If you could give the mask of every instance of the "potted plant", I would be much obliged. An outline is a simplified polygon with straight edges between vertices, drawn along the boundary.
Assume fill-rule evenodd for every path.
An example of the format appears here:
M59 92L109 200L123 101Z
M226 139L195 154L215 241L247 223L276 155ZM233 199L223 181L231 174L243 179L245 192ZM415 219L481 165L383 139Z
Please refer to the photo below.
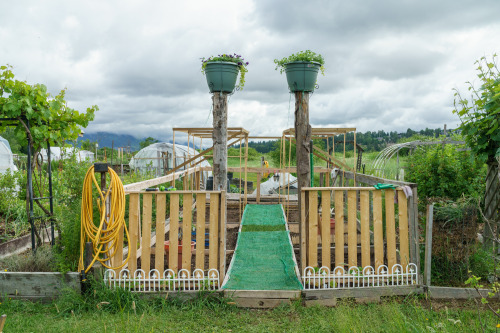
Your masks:
M207 59L202 58L202 65L201 72L206 75L208 87L211 93L216 92L223 92L230 93L235 89L238 72L240 72L240 77L237 89L242 90L245 83L245 76L249 62L245 62L241 55L235 54L221 54L216 57L212 56Z
M320 71L324 76L324 60L321 55L309 50L301 51L293 54L280 60L276 59L274 61L277 70L279 69L281 74L285 71L289 88L293 92L301 91L306 92L310 92L314 91L317 79L318 71Z

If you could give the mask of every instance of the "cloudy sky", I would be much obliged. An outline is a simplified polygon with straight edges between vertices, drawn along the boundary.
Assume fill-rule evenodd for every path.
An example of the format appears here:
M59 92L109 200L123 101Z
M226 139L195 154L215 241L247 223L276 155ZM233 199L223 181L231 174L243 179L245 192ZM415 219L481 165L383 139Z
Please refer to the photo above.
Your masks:
M277 136L286 128L293 127L294 100L288 92L285 76L276 71L273 60L301 50L310 49L325 56L326 73L318 78L319 89L310 97L310 121L313 127L355 127L360 131L400 131L458 125L458 119L453 113L453 88L465 89L464 82L475 78L474 61L484 55L489 56L500 51L500 1L496 0L419 0L346 1L328 0L295 1L291 0L197 1L92 1L21 0L5 3L0 11L0 63L12 65L17 78L33 83L45 83L53 94L67 86L69 106L81 110L94 104L100 108L86 132L105 131L142 137L151 136L165 140L171 139L172 127L208 127L212 126L211 99L205 78L200 71L200 58L227 52L242 54L249 63L245 88L229 98L229 126L246 128L254 135Z

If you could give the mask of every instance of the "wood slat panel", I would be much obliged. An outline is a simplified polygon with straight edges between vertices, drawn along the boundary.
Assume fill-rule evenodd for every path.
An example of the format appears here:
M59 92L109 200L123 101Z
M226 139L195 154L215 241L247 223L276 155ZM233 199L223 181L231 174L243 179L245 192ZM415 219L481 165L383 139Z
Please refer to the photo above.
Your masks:
M178 239L179 217L179 194L172 193L170 196L170 219L169 242L169 249L168 268L173 270L176 274L178 270Z
M346 192L348 192L348 259L349 267L353 266L357 267L357 223L356 219L357 215L357 208L356 191L350 190Z
M164 245L165 237L165 227L166 205L166 193L160 193L156 195L156 234L155 257L155 267L159 272L161 277L163 277L164 269L164 263L165 249Z
M317 267L318 265L318 212L318 200L316 191L309 191L309 204L308 208L309 214L309 237L308 241L309 243L308 260L307 265L313 267Z
M306 232L307 224L306 217L305 200L306 196L305 191L300 192L301 198L301 205L300 209L301 209L300 215L301 213L299 237L300 243L300 258L301 270L303 271L306 267L307 250L306 247Z
M152 194L144 194L143 197L142 225L141 253L141 269L143 269L146 275L149 276L150 267L151 251L151 233L152 211Z
M187 270L191 273L191 235L192 213L192 209L193 199L191 194L184 194L183 199L183 209L182 232L183 232L182 239L182 268Z
M321 191L322 195L322 222L321 226L322 226L321 230L322 250L322 266L325 266L331 269L331 251L330 246L331 242L330 227L330 191Z
M196 208L197 212L196 231L196 260L195 258L196 265L196 269L205 269L204 265L205 257L205 250L204 252L205 244L205 225L206 203L206 194L198 193L196 196Z
M394 190L387 189L385 192L386 221L386 231L387 253L387 265L392 273L392 267L397 263L396 254L396 240L395 219L394 196Z
M344 191L334 191L335 197L335 266L343 266L345 263L344 255L345 257L344 248L344 194L343 196Z
M220 216L219 223L219 229L220 233L219 238L219 282L221 286L225 276L226 264L226 213L227 209L226 204L226 192L222 192L220 195L220 201L219 199L220 204L219 215Z
M124 228L125 227L121 226L118 232L118 237L116 251L112 259L112 266L114 267L118 267L122 265L123 263L123 253L124 233ZM122 268L119 268L115 269L115 271L117 277L119 273Z
M362 267L370 266L370 236L369 201L369 192L364 191L360 193L360 212L361 234L361 259Z
M375 269L384 264L384 244L383 233L382 200L382 190L373 190L373 203L374 237L374 247L375 265Z
M139 211L140 199L139 194L130 194L129 203L129 232L130 236L129 247L130 257L128 266L131 273L133 275L137 268L137 253L138 237L139 215Z
M210 210L209 233L209 269L217 269L218 263L217 257L218 255L217 247L218 243L218 226L219 204L219 193L210 193Z
M408 219L407 200L406 196L402 190L398 190L398 202L399 210L398 208L399 214L399 230L400 252L400 263L405 271L409 262L409 240Z

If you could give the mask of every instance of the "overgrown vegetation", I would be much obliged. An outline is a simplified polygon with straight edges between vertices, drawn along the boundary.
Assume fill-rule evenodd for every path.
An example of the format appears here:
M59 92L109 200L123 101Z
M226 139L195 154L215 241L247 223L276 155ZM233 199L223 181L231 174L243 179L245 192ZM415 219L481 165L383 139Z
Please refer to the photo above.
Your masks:
M484 164L476 161L468 151L459 151L456 145L444 145L434 145L416 149L414 153L408 157L407 164L406 181L413 182L418 184L419 197L423 199L437 197L455 200L463 196L470 197L481 197L484 193L484 179L486 171Z

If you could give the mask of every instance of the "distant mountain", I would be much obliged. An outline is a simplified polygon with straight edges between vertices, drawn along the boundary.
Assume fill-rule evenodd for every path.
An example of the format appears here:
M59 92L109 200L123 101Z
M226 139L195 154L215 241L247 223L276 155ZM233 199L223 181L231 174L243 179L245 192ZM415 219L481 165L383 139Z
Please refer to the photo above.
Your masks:
M82 137L78 138L78 146L80 146L80 142L87 139L93 142L98 142L99 148L106 147L112 147L112 143L115 148L120 147L126 147L130 146L132 151L136 151L139 150L139 142L145 139L137 138L131 135L123 134L118 134L107 132L98 132L96 133L85 133Z
M131 151L136 151L140 150L140 142L146 139L144 138L137 138L131 135L123 134L118 134L107 132L98 132L96 133L86 133L81 137L78 138L77 145L80 146L82 141L87 139L93 142L97 142L100 148L106 147L111 148L113 144L115 148L122 147L126 147L130 146ZM176 144L187 145L187 141L176 141ZM166 142L172 143L172 139ZM194 145L191 141L191 147ZM197 144L196 148L199 148ZM163 141L160 140L160 142L165 142Z

